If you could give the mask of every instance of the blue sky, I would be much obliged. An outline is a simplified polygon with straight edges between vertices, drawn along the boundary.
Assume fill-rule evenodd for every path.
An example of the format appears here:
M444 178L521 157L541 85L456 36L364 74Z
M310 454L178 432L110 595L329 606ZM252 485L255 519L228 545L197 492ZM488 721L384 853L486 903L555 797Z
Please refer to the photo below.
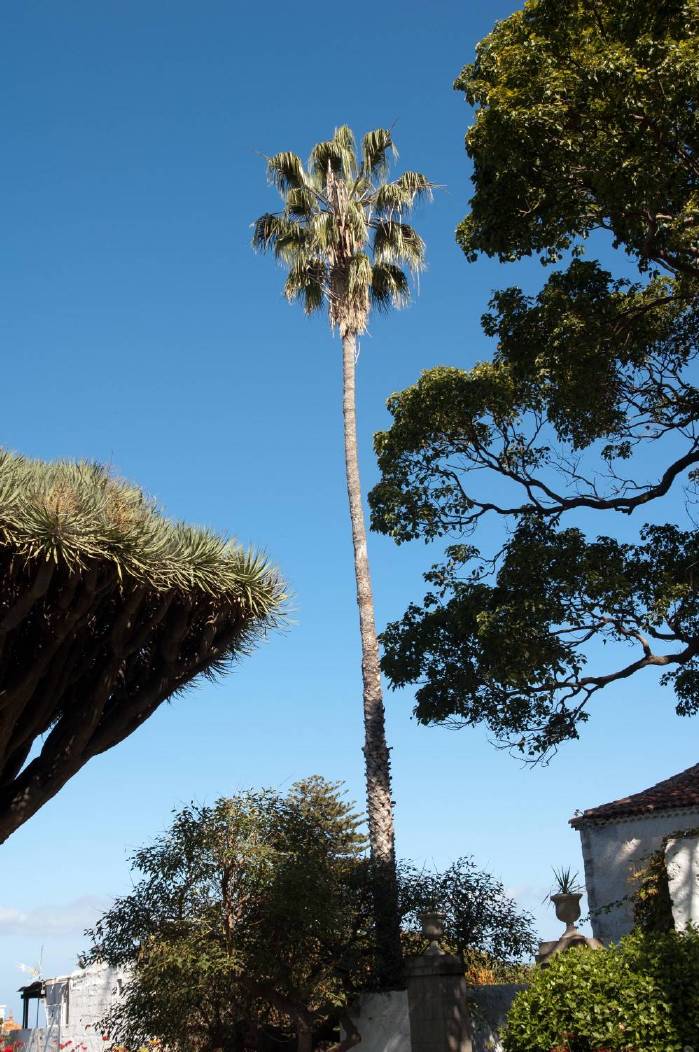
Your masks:
M435 363L468 366L491 351L478 323L491 289L515 282L534 290L546 276L535 262L504 268L487 259L469 266L454 242L453 229L467 208L469 169L462 143L470 112L450 83L495 20L514 9L512 2L418 3L389 0L354 11L310 0L301 9L275 3L240 7L229 2L8 0L1 9L0 69L4 150L0 181L0 338L3 356L1 444L31 456L99 459L144 487L174 517L205 524L263 548L280 567L293 591L294 621L217 686L204 685L163 708L131 740L92 763L3 847L0 892L0 1000L16 1004L13 992L23 979L16 965L42 959L46 975L69 970L85 942L80 933L112 896L131 886L126 854L166 826L172 807L257 785L283 786L315 771L346 782L351 796L363 800L358 636L342 460L339 345L320 320L310 322L281 298L282 272L250 251L250 222L274 203L265 181L263 155L290 148L304 155L339 122L363 130L393 124L402 164L423 170L446 188L415 219L428 244L428 267L415 303L401 314L374 320L359 361L359 419L364 489L376 479L370 436L388 422L385 399ZM397 808L398 849L401 856L437 864L471 853L537 914L542 937L557 932L557 921L540 905L554 864L581 866L577 836L566 825L572 812L642 788L697 761L693 727L674 715L672 699L650 674L600 697L582 741L564 750L548 768L531 770L489 745L486 732L419 728L412 719L409 691L387 696ZM420 544L398 548L384 537L369 538L380 627L422 594L421 572L439 553Z

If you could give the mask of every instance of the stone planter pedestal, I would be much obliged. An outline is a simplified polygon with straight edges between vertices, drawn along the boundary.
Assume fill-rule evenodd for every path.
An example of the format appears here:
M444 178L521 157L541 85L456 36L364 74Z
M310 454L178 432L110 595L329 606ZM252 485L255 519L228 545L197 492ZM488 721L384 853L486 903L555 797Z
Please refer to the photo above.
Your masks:
M554 955L578 945L584 945L592 949L600 949L603 945L596 939L587 937L575 927L575 923L580 917L581 911L580 907L581 893L560 893L549 896L555 908L557 918L567 925L563 934L558 940L540 942L539 951L535 958L536 964L544 968Z
M457 958L443 952L438 941L443 934L442 920L439 914L427 914L423 919L423 933L433 940L424 954L408 963L405 970L410 1024L411 1052L473 1052L472 1029L468 1000L468 988L464 975L464 964Z

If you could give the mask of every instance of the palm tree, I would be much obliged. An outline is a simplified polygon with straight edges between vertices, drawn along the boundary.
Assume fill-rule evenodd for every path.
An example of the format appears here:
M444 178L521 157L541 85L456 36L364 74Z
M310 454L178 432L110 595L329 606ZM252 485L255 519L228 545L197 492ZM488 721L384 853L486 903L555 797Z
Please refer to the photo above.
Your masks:
M371 307L381 310L404 306L411 292L405 267L415 275L423 266L425 244L413 228L402 221L419 197L431 195L432 185L422 173L407 171L393 181L387 181L389 160L397 155L390 130L378 129L364 135L359 160L351 128L337 127L332 138L313 147L307 166L292 152L281 152L267 160L268 177L278 190L284 203L281 212L263 214L254 225L253 247L271 252L289 269L283 292L289 301L301 300L308 315L327 307L331 328L338 331L342 342L345 464L352 533L362 653L363 701L365 740L364 749L370 848L375 872L375 906L379 971L385 986L400 982L401 960L389 749L387 745L378 648L357 453L355 374L359 336L366 331Z

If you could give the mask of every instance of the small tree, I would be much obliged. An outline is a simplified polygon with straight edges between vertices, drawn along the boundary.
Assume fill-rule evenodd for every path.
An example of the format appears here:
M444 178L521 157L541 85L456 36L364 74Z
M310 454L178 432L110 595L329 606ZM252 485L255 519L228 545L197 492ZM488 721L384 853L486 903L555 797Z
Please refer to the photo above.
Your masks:
M532 957L537 945L531 915L521 909L499 881L485 871L479 869L471 857L461 857L443 870L420 868L406 861L399 865L400 904L404 942L414 952L422 952L425 938L421 935L421 916L435 909L443 915L445 946L464 961L467 975L474 980L487 975L487 981L509 978L518 973L522 961Z
M283 200L282 212L264 214L255 222L253 244L257 250L270 251L289 269L284 291L289 302L300 300L307 315L326 308L331 326L339 332L342 348L345 467L352 535L361 642L366 783L369 836L375 875L375 904L379 936L380 967L385 985L398 985L401 977L400 947L389 748L387 744L379 656L358 461L355 388L358 339L367 329L371 308L384 311L407 304L411 290L406 271L418 272L423 266L425 242L405 220L417 199L432 194L432 184L423 174L408 170L393 181L386 180L390 161L397 154L390 130L379 128L364 135L359 158L352 130L344 126L337 128L332 138L314 145L307 167L296 154L286 151L268 158L267 173Z
M280 577L264 558L205 530L167 521L137 488L111 477L101 466L85 463L42 463L0 451L0 843L27 820L93 757L118 744L139 727L164 700L181 691L200 675L214 677L251 649L259 637L277 623L284 597Z
M241 1030L250 1024L291 1026L297 1035L299 1052L309 1052L314 1027L339 1012L350 1035L357 1034L345 1010L348 995L362 975L370 973L373 956L373 931L360 822L335 785L314 777L294 785L285 797L271 790L249 792L218 801L213 807L190 806L176 814L171 828L151 846L136 852L131 861L140 878L131 894L118 900L89 934L94 944L87 958L133 969L125 997L104 1022L115 1040L135 1048L151 1036L180 1051L238 1048Z

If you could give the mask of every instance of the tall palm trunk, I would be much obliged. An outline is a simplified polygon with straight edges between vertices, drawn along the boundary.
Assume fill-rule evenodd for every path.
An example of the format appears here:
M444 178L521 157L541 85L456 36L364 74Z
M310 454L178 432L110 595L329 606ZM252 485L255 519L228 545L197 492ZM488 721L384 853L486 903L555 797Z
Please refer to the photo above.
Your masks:
M390 765L390 756L385 734L385 716L381 685L379 655L359 472L357 441L355 379L356 353L356 333L350 332L342 335L343 359L343 410L346 477L352 531L357 599L359 614L362 656L363 702L365 740L364 747L367 805L371 854L374 865L374 898L377 933L379 974L383 985L388 987L400 984L402 971Z

